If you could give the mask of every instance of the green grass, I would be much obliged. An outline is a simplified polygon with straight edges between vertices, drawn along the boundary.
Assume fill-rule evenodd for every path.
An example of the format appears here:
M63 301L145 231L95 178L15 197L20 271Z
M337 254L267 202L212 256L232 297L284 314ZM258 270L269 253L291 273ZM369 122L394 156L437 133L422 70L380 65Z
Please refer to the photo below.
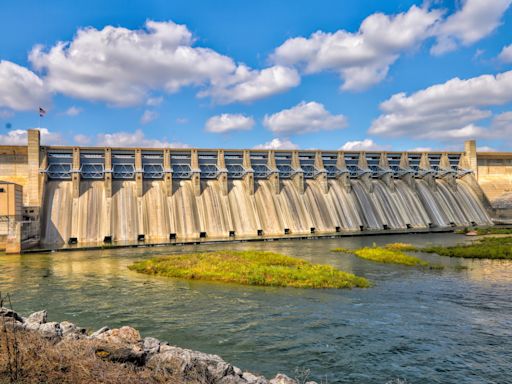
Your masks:
M430 267L429 263L416 257L408 255L401 251L387 248L385 247L366 247L353 250L342 248L337 248L331 251L336 252L351 253L361 258L381 263L388 263L405 265L410 266L419 266Z
M456 233L463 234L465 234L471 231L476 231L478 235L508 235L512 234L512 228L494 227L487 227L483 228L477 227L474 228L468 227L461 230L456 231Z
M512 237L489 237L480 239L470 244L461 244L453 246L441 246L435 245L420 249L419 250L423 252L434 253L443 256L466 258L493 259L512 259Z
M138 261L128 267L131 270L142 273L177 278L213 281L250 285L307 288L349 288L358 287L365 288L371 285L367 279L337 269L328 265L313 264L304 260L276 253L257 251L234 251L225 250L213 252L182 254L153 258L148 260Z
M413 246L412 244L406 243L400 243L396 242L398 243L388 243L383 247L389 250L400 251L404 252L411 251L416 251L418 247Z

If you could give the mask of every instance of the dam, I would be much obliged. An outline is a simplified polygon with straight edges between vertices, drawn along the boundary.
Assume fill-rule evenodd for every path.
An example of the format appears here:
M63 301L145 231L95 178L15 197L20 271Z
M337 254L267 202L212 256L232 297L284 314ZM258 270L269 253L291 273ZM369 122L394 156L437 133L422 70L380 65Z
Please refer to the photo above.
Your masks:
M57 248L70 245L83 246L94 244L129 244L197 239L236 238L395 230L412 231L475 225L491 225L495 211L485 191L479 183L475 141L467 141L464 152L403 152L298 150L123 148L41 146L39 130L28 130L28 146L0 146L0 181L22 185L22 213L7 226L11 234L4 234L5 238L17 238L20 242L18 251L34 246Z

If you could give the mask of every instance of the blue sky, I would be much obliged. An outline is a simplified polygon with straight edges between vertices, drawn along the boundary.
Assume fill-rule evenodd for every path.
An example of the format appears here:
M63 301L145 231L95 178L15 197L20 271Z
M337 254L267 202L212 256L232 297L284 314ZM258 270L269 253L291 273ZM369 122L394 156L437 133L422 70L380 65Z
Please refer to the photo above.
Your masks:
M52 1L44 2L27 1L3 2L0 15L0 94L0 144L21 144L25 138L22 129L43 126L43 140L50 144L174 146L243 148L400 149L432 148L460 149L465 139L476 138L481 149L507 150L511 145L512 121L512 24L511 0L421 1L215 1L91 1L83 2ZM49 111L41 122L37 113L39 104Z

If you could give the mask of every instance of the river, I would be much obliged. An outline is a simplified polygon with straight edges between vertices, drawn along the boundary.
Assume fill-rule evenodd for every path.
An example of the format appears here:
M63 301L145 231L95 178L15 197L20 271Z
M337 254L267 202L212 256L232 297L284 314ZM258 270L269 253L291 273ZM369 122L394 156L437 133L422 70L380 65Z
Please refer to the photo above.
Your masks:
M445 270L428 270L395 265L378 264L349 255L331 253L330 249L337 247L355 247L393 242L406 242L418 245L430 243L451 244L469 240L463 236L452 234L416 234L250 243L238 243L176 247L134 248L0 256L0 292L11 294L15 309L24 315L43 308L48 309L50 321L68 320L92 329L105 325L112 327L130 325L140 330L143 336L153 336L179 346L217 354L236 366L269 376L279 371L294 377L296 371L311 370L310 379L331 383L383 383L396 378L406 379L410 383L509 383L512 357L512 261L450 259L434 255L420 254L423 259L445 265ZM376 285L368 289L338 290L310 290L287 288L252 287L227 284L178 280L141 275L126 269L133 261L170 253L224 248L235 249L258 249L279 252L314 262L330 264L370 279Z

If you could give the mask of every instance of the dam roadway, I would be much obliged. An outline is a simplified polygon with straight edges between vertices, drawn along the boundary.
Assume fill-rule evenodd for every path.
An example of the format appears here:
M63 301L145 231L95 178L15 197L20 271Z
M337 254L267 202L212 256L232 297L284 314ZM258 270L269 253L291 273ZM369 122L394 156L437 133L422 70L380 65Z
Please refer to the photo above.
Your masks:
M203 240L319 236L336 234L371 233L382 230L419 232L431 230L444 230L456 226L491 225L492 207L478 182L475 142L467 142L465 152L344 152L338 151L117 148L40 146L39 130L28 130L28 146L15 148L9 156L16 166L7 168L0 179L23 185L23 224L20 229L22 242L30 238L37 248L77 247L106 244L178 243ZM0 170L9 162L0 160ZM8 151L4 150L0 155L6 159Z

